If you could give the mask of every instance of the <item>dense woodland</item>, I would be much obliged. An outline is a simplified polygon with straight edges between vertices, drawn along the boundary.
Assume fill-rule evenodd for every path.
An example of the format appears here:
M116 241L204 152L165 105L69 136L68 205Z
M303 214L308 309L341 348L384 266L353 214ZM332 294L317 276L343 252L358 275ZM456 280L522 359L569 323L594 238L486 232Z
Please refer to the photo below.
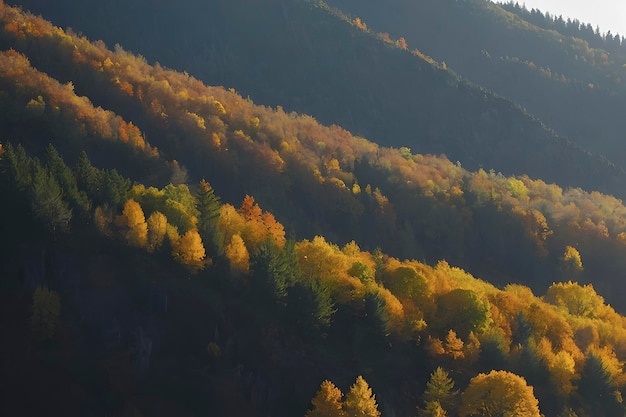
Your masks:
M285 11L324 20L341 42L365 45L419 65L426 86L439 77L465 93L441 101L464 109L481 96L500 116L481 120L484 128L471 143L449 131L431 131L432 138L470 148L483 168L470 169L454 159L411 151L412 142L374 143L336 125L324 126L313 117L257 104L230 88L208 86L188 73L171 70L117 46L113 49L0 1L0 191L4 204L0 206L0 322L10 342L1 344L1 414L34 415L54 410L63 415L368 416L615 416L625 414L622 393L626 387L626 305L621 295L626 291L626 209L617 191L624 172L561 138L512 102L472 85L419 51L408 52L404 43L368 30L367 22L330 9L322 3L280 3ZM521 156L515 174L488 163L507 153ZM486 152L496 138L482 140L481 134L501 133L498 153ZM547 179L538 175L556 156L563 160ZM459 116L474 126L470 108ZM465 127L450 122L457 133Z

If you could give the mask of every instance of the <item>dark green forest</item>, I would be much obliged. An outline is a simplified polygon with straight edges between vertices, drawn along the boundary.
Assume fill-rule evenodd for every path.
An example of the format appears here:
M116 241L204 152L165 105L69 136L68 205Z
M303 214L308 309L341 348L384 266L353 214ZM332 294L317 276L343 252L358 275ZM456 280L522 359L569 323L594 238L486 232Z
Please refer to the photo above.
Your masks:
M617 416L625 414L626 363L626 207L622 202L625 178L620 152L623 53L621 39L509 3L393 0L383 12L377 1L129 2L24 1L14 7L0 1L0 223L1 388L0 411L2 415L176 416Z

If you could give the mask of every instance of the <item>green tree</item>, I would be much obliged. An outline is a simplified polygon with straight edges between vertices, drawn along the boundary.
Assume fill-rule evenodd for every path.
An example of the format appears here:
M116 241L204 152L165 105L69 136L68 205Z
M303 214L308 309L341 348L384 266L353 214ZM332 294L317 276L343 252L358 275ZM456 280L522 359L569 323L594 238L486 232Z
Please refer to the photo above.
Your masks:
M331 382L327 380L322 382L319 390L316 395L311 401L312 407L306 414L306 417L344 417L345 413L342 408L342 392Z
M86 194L78 189L77 181L75 176L71 169L66 165L63 159L51 143L46 147L46 156L45 160L47 168L50 173L58 182L73 210L77 210L84 214L89 212L91 204Z
M37 162L35 166L31 188L31 203L33 212L51 232L64 231L68 230L72 215L72 211L67 203L63 198L63 192L60 185L52 175L43 167Z
M196 194L198 215L198 230L202 238L209 250L209 253L215 256L221 256L224 251L223 236L218 224L221 206L220 199L215 193L214 189L203 179L200 183Z
M432 321L434 327L442 333L446 332L450 329L454 329L460 338L468 338L470 331L479 334L484 327L488 319L488 314L489 308L487 303L480 300L474 291L465 289L455 289L438 297L436 304L436 313Z
M596 417L620 416L624 414L624 409L619 392L616 387L600 356L591 351L587 355L580 375L580 379L578 385L578 392L582 399L583 407L588 414Z
M41 286L37 286L33 294L33 298L31 324L34 337L40 341L48 340L54 337L57 329L61 310L61 303L58 293L46 287Z
M482 373L471 379L470 383L461 396L461 404L458 415L462 417L470 416L493 417L541 417L538 402L534 395L532 386L528 386L524 378L506 371L494 371L487 374Z
M458 401L459 390L454 390L454 381L449 376L448 372L444 371L440 366L434 371L432 373L426 387L423 398L426 408L423 412L429 409L429 404L437 403L444 410L450 411L456 409ZM431 416L434 414L426 414Z
M349 392L347 393L344 407L347 417L379 417L381 413L380 413L372 390L362 376L358 376L355 383L351 387Z

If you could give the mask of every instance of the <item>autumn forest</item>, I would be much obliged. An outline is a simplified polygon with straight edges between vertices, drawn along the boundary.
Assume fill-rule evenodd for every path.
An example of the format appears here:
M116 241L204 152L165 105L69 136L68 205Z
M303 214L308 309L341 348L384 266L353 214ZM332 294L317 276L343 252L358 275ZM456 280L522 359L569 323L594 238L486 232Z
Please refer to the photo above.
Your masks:
M626 415L626 173L623 107L626 103L626 45L621 37L513 3L494 3L483 0L389 0L387 7L375 0L146 1L0 1L0 327L0 415L134 416L486 417L610 417Z

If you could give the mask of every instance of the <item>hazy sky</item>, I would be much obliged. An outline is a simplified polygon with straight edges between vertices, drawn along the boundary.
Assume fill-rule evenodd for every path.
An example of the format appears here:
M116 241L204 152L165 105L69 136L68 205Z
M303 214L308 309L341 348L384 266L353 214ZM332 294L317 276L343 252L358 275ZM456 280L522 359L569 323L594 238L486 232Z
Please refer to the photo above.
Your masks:
M614 36L617 32L622 36L626 36L626 0L516 0L520 4L526 4L526 9L539 8L544 14L547 10L550 14L563 15L564 20L568 17L575 18L585 23L591 23L594 28L598 25L602 33L606 33L610 29Z

